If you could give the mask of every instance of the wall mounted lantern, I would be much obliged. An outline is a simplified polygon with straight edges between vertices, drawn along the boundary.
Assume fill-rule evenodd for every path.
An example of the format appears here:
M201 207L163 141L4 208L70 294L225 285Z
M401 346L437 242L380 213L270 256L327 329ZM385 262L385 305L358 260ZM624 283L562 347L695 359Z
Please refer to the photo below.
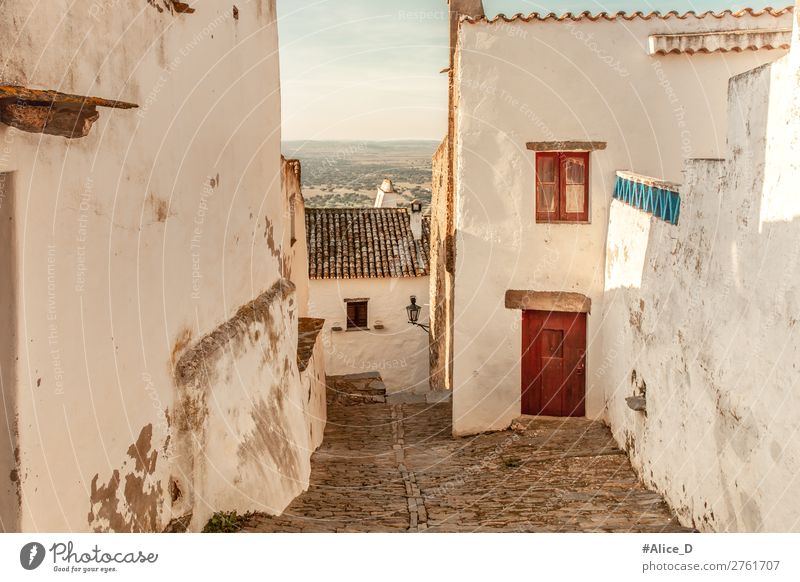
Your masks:
M421 311L421 307L417 305L416 300L416 296L412 295L410 298L411 303L406 308L408 315L408 323L421 328L424 330L429 332L430 330L429 326L419 323L418 324L419 316Z

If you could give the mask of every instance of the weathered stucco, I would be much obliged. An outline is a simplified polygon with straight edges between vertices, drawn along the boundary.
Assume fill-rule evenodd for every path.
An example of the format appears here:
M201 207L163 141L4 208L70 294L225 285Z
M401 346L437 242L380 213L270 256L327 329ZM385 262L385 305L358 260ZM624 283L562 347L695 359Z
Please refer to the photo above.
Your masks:
M800 355L797 327L800 292L800 205L796 190L800 179L800 96L798 52L772 64L737 76L730 83L728 147L723 161L697 160L689 162L683 187L681 219L674 227L616 201L612 202L606 264L606 300L599 340L604 347L605 390L609 419L616 439L627 448L635 467L647 483L662 492L684 523L705 531L800 531L799 477L800 449L796 436L798 397L796 386ZM630 410L625 398L644 394L647 414Z
M305 318L308 314L309 288L308 265L308 249L306 236L305 215L305 204L302 192L301 170L301 164L299 160L287 160L282 157L282 188L287 210L286 219L289 231L289 249L286 253L288 259L283 272L283 276L293 281L296 287L296 300L299 316Z
M96 531L133 532L157 531L161 523L161 515L162 497L164 493L161 481L154 479L159 454L166 451L152 450L153 425L149 424L143 428L135 442L128 447L127 456L120 469L115 469L106 484L99 483L99 474L93 477L90 486L90 505L88 520L91 528Z
M430 257L430 319L431 323L430 338L430 385L433 390L453 390L453 365L454 284L453 279L455 268L456 244L455 240L454 175L453 171L455 154L457 101L456 70L457 51L460 21L464 17L480 18L485 16L482 0L448 0L449 33L448 84L448 118L447 133L432 159L432 191Z
M705 30L788 27L791 13L781 16L621 20L518 20L461 24L456 62L457 109L454 170L457 247L454 298L454 432L464 434L507 427L520 412L520 310L505 309L506 290L581 293L592 301L592 314L588 316L587 379L587 415L596 418L605 415L603 376L606 365L598 341L602 321L607 224L616 171L626 169L680 183L684 157L719 157L724 150L727 121L725 105L728 77L784 55L782 50L690 55L649 56L648 37L655 33ZM534 152L528 151L527 142L605 142L607 148L590 152L590 219L588 224L536 224L534 202Z
M312 363L305 371L310 378L301 378L296 357L298 325L293 284L282 279L254 301L242 307L234 317L187 351L176 364L176 375L180 397L173 414L176 427L172 448L176 458L176 474L171 477L184 497L175 504L193 509L192 529L200 528L215 509L257 510L273 514L280 513L293 498L307 487L310 473L310 455L318 444L312 444L312 430L319 427L319 399L325 388L316 381L320 372Z
M303 290L278 297L255 318L222 336L224 344L193 382L176 381L175 365L205 337L243 315L239 310L266 294L280 278L293 279L293 263L305 264L301 241L292 248L288 198L281 186L279 69L275 1L238 1L236 15L228 3L195 10L176 2L108 3L85 0L37 4L12 0L4 3L0 34L15 41L0 46L0 83L117 99L137 104L137 110L105 110L88 136L79 139L24 133L0 124L0 172L14 172L13 242L2 234L17 268L11 270L17 318L13 348L18 358L16 382L3 386L4 398L18 409L20 451L13 467L8 466L10 443L0 442L4 480L14 470L21 498L16 529L27 531L158 530L193 511L195 530L213 509L281 509L304 485L310 456L307 391L296 365L297 317L303 310ZM206 447L183 459L187 433L202 428ZM5 499L1 503L3 523L14 523ZM7 352L0 349L5 379Z
M445 137L432 158L432 199L430 221L430 307L429 314L431 326L430 335L430 385L433 390L450 390L452 373L450 357L452 353L452 267L448 272L448 265L452 265L453 260L448 258L448 253L454 252L452 235L453 207L448 194L449 184L449 157L448 148L449 138Z
M429 369L430 363L428 333L408 323L406 308L412 295L416 295L423 310L419 323L427 323L425 311L429 288L429 277L415 277L360 279L319 279L310 281L310 314L325 319L323 339L328 374L337 375L377 371L381 374L388 393L408 392L420 393L429 391ZM346 330L346 299L368 298L369 330ZM343 331L331 331L337 325ZM384 328L376 329L378 321Z

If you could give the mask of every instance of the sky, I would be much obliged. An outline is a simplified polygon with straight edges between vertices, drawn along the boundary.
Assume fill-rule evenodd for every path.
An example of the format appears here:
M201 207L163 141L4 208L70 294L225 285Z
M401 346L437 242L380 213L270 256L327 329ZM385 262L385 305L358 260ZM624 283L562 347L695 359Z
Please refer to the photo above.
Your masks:
M446 130L447 87L445 74L439 72L448 66L448 28L446 0L277 0L279 24L284 140L383 140L422 139L441 140ZM734 0L539 0L483 0L487 15L541 12L606 12L648 10L670 11L740 9L751 4ZM776 1L775 6L789 5L792 0Z

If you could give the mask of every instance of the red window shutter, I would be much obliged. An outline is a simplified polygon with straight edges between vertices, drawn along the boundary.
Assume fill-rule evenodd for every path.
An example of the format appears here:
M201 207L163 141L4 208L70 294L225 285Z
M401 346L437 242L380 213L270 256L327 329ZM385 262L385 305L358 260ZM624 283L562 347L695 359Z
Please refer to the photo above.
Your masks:
M557 152L539 152L536 157L536 221L550 222L559 218L559 161Z
M536 157L536 222L588 222L589 210L589 152L537 152Z
M583 222L588 221L588 212L589 164L589 152L571 152L560 155L560 199L559 220L566 221Z

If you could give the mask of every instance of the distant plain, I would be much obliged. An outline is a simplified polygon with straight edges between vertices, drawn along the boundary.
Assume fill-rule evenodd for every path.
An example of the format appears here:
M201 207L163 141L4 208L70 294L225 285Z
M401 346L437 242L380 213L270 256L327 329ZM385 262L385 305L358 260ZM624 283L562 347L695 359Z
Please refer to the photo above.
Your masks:
M433 141L285 141L282 146L284 157L301 160L303 192L307 207L369 207L373 205L377 190L384 178L391 178L396 189L407 202L418 199L428 206L431 199L431 159L440 142Z

